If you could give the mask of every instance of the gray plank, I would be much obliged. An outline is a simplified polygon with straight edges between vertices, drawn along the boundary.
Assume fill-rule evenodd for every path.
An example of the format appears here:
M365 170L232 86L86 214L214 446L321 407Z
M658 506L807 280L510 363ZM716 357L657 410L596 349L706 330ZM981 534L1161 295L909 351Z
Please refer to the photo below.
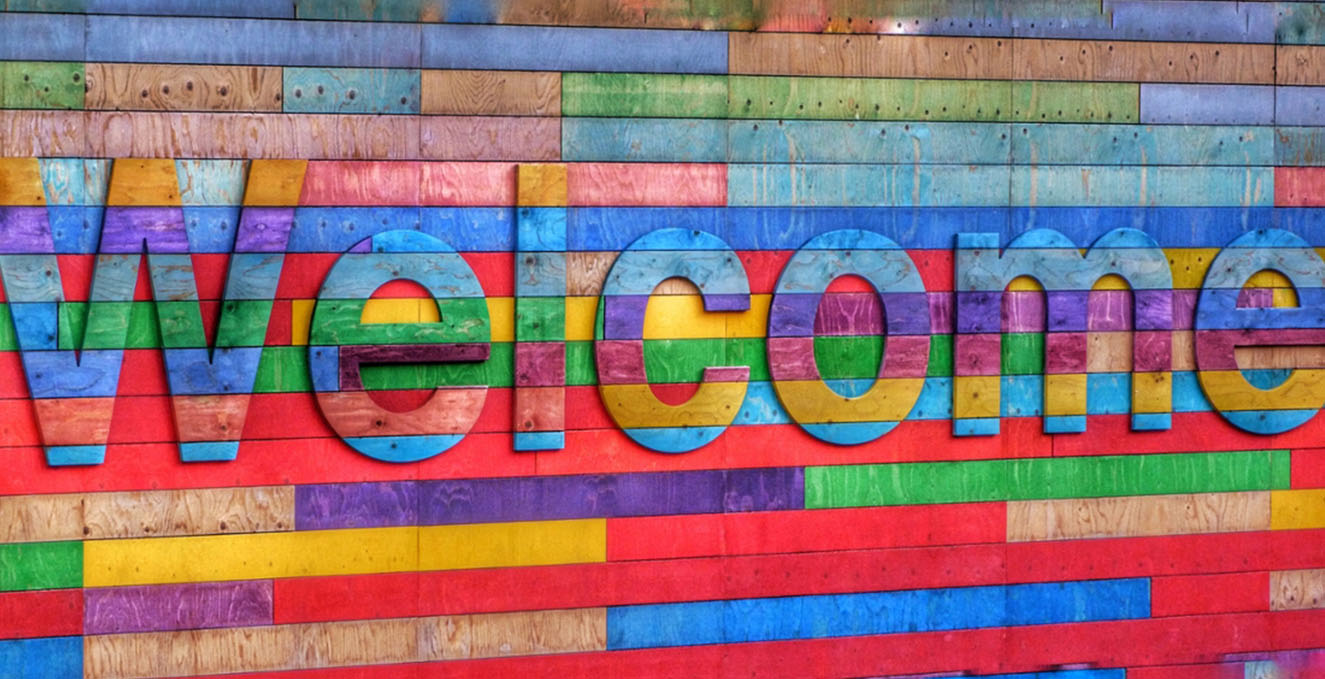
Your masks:
M1140 90L1140 118L1142 123L1253 125L1268 125L1273 123L1275 91L1274 86L1237 85L1153 84L1143 83Z

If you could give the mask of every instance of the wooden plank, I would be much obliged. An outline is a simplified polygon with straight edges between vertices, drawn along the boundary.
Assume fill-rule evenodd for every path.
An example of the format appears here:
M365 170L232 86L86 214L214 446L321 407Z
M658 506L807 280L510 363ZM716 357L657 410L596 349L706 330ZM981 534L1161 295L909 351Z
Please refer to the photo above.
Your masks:
M588 562L604 560L604 520L588 520L425 527L379 528L215 536L92 541L84 543L84 582L91 587L178 583L362 573Z
M494 160L517 161L556 161L562 158L561 126L559 119L554 117L445 116L428 116L420 119L419 156L424 159L473 161Z
M0 110L0 155L11 157L80 157L86 154L84 116L83 112L7 110Z
M727 69L727 38L725 34L697 31L656 31L621 29L599 29L595 30L509 25L501 26L474 24L431 24L422 26L421 66L425 68L464 69L579 71L613 71L643 73L725 73Z
M1276 88L1258 85L1163 84L1145 83L1140 85L1140 122L1148 124L1231 125L1267 125L1277 122L1275 110Z
M1276 206L1291 207L1312 207L1325 205L1325 168L1275 168L1274 185L1274 202Z
M1285 125L1313 126L1318 124L1325 109L1325 94L1320 87L1279 86L1275 88L1274 109L1275 123Z
M82 518L81 495L35 495L31 496L0 496L0 542L6 543L23 542L36 542L81 539Z
M1271 505L1272 515L1271 520L1273 530L1289 530L1325 527L1325 489L1308 489L1306 490L1280 490L1272 492Z
M1006 39L881 35L867 36L796 33L738 33L729 35L729 72L735 74L767 74L771 75L978 79L1009 79L1013 77L1013 55L1020 42ZM1038 76L1019 74L1018 78L1034 78Z
M567 116L675 117L680 118L725 118L728 110L728 77L719 75L587 73L565 73L561 81L561 114Z
M1300 45L1276 45L1276 85L1325 85L1325 47Z
M541 116L555 116L561 113L562 73L553 71L492 71L427 69L422 71L420 112L424 114L467 115Z
M582 609L487 614L437 619L432 627L425 621L421 623L427 659L485 658L517 655L536 655L593 651L607 649L607 610L603 608L586 608ZM431 629L436 634L435 643L429 638Z
M421 76L417 69L315 68L285 67L282 72L283 94L283 110L293 113L384 113L407 114L419 112Z
M85 107L94 110L122 110L278 112L282 110L281 69L277 67L258 67L207 65L164 65L88 63L87 68Z
M629 205L634 206L660 205L679 206L721 206L727 204L727 166L720 164L655 164L575 163L568 166L568 204L575 206Z
M727 127L729 162L772 163L900 163L939 164L943 163L998 164L1009 162L1010 145L1026 142L1011 135L1009 125L994 123L903 123L846 121L729 121ZM1089 129L1096 126L1084 126L1077 127Z
M843 165L813 164L788 166L768 164L735 164L727 166L730 177L728 202L733 206L780 206L925 207L954 204L971 206L1007 203L1009 167L996 165L927 165L918 167L893 165Z
M419 68L420 29L418 25L381 23L360 25L337 22L210 18L89 15L86 19L86 54L77 58L91 62L240 64L282 66Z
M1151 579L1152 593L1152 617L1159 617L1267 610L1271 573L1253 571L1227 574L1156 577Z
M81 591L74 589L64 589L32 592L10 592L0 593L0 639L9 639L66 636L76 636L83 633L83 597ZM13 667L7 664L6 668L12 671Z
M0 545L0 591L13 591L79 588L83 583L83 551L81 542L46 542L26 544Z
M260 625L272 624L273 610L272 582L268 581L241 581L230 583L197 583L193 584L90 589L85 592L85 623L79 634L110 634Z
M11 12L0 13L0 60L84 61L85 40L84 35L84 18L77 15L40 15Z
M1055 540L1112 537L1130 537L1266 530L1270 528L1270 492L1238 492L1137 497L1093 498L1010 502L1008 506L1008 541Z
M125 493L91 493L81 497L84 515L80 532L87 539L124 538L159 536L286 531L294 529L294 488L290 486L156 491L145 491Z
M1208 205L1269 206L1279 186L1275 176L1280 170L1260 167L1240 168L1205 167L1096 167L1090 168L1065 166L1012 167L1010 199L1015 205ZM1201 192L1192 191L1191 186L1202 186Z
M1306 570L1278 571L1270 573L1270 610L1295 610L1319 608L1325 608L1325 569L1310 569Z
M1032 80L1048 80L1265 84L1274 83L1275 49L1268 45L1245 45L1212 43L1052 40L1016 40L1013 46L1013 78Z
M1019 164L1120 165L1274 165L1276 138L1273 130L1267 127L1192 125L1090 125L1038 124L1011 127L1011 160Z
M84 68L82 63L48 62L31 62L11 61L0 63L0 107L12 109L83 109Z
M36 677L56 679L76 679L82 675L82 647L79 637L62 637L0 641L0 662L16 677Z

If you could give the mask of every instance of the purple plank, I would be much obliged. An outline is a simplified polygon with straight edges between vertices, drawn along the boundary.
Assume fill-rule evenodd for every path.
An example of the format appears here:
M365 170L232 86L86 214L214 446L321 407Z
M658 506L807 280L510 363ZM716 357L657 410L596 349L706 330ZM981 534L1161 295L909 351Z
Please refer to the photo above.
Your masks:
M928 301L930 316L930 330L932 334L952 334L954 330L954 319L955 313L953 296L951 292L936 292L928 294Z
M308 530L409 525L417 521L417 488L413 482L380 482L376 483L306 485L296 486L296 530Z
M1132 295L1130 290L1095 290L1090 293L1088 299L1087 325L1090 330L1103 332L1114 331L1125 331L1131 329L1132 317Z
M818 293L784 293L775 294L771 302L768 332L768 337L803 337L812 336L815 331L816 317L822 295Z
M923 378L927 372L930 349L930 335L897 335L888 338L885 347L884 361L881 367L881 376L888 378Z
M884 317L889 335L928 335L930 331L930 324L928 302L926 294L922 292L916 293L883 293L881 296L885 309Z
M1199 289L1177 289L1172 291L1172 330L1192 330L1194 323L1194 312L1199 293Z
M1273 289L1269 288L1244 288L1238 293L1237 308L1264 308L1273 306Z
M51 229L45 207L0 207L0 254L50 254L55 252Z
M1047 311L1046 326L1049 331L1056 332L1079 332L1087 330L1087 320L1089 291L1048 291L1047 296Z
M999 333L1001 329L1001 303L1002 291L957 291L956 296L956 332L961 333Z
M642 339L645 314L649 297L641 295L604 295L604 338L609 339Z
M771 375L776 380L817 380L821 378L814 357L814 339L810 337L771 337L766 340L768 363Z
M802 468L772 468L768 469L740 469L727 471L726 488L723 501L723 511L730 512L768 511L773 510L798 510L804 508L804 480Z
M1168 330L1174 326L1174 291L1168 290L1139 290L1134 293L1135 301L1135 327L1140 330Z
M1139 372L1146 372L1169 371L1172 367L1172 332L1164 330L1154 331L1143 331L1136 331L1133 336L1133 355L1134 361L1133 370Z
M283 207L247 207L242 210L234 252L285 252L294 221L295 208Z
M565 386L565 345L561 342L520 342L515 344L515 383L516 387L541 386Z
M814 334L821 336L878 335L883 332L883 309L877 294L862 292L836 293L830 292L824 295L820 301L814 319Z
M84 634L109 634L265 625L273 623L273 597L271 581L241 581L229 582L86 589L84 595Z
M1044 330L1046 321L1045 298L1044 293L1037 291L1016 290L1008 291L1003 294L1000 312L1002 321L1002 328L1007 332L1019 333L1026 332L1038 332Z
M188 254L189 248L182 207L107 207L101 237L100 253L141 253L146 241L148 250L159 253Z
M1046 334L1045 345L1045 372L1053 374L1081 373L1086 372L1087 362L1087 338L1085 332L1055 332Z

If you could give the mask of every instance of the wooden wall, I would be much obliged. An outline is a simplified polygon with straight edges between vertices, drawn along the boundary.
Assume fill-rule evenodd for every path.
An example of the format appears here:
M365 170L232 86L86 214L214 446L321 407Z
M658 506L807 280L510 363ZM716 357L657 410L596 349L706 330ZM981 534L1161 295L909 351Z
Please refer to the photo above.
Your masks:
M1216 366L1198 365L1194 306L1222 248L1252 232L1247 249L1307 258L1325 251L1325 9L1316 3L1127 0L1050 2L483 0L0 0L0 553L0 678L733 677L966 676L1071 679L1199 679L1325 675L1325 353L1319 333L1325 275L1280 263L1231 291L1241 306L1303 309L1284 331ZM994 286L992 330L972 332L961 319L958 233L995 233L998 248L1039 227L1059 231L1073 256L1115 228L1139 229L1162 259L1171 311L1143 336L1132 293L1112 279L1067 290L1020 278ZM796 360L774 350L780 276L806 241L846 229L869 257L899 246L914 264L910 302L880 299L861 278L838 278L819 302ZM390 283L368 301L386 262L444 261L411 276L443 301L420 299L420 287ZM1134 419L1133 382L1152 378L1171 387L1171 401L1141 413L1169 419ZM981 406L976 386L1000 397L967 437L958 422ZM1054 308L1071 291L1081 328L1065 328ZM353 345L374 369L340 370ZM392 341L411 347L396 355L361 348ZM900 412L885 394L913 393Z

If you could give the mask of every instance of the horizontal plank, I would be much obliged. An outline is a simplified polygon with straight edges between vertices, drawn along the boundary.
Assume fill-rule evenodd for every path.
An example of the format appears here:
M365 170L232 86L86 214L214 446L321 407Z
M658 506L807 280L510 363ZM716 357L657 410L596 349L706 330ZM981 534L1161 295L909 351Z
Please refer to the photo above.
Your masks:
M82 634L108 634L247 626L271 624L273 617L272 585L270 581L240 581L234 582L88 589L84 594L85 611Z
M53 679L76 679L83 676L83 653L82 640L77 636L62 636L56 637L0 641L0 661L9 673L17 677L37 677Z
M92 587L199 582L222 580L424 570L602 561L604 557L604 521L586 520L435 527L380 528L134 540L90 541L84 545L85 585Z
M82 61L85 57L84 18L74 15L57 16L4 12L0 14L0 60Z
M1195 495L1164 495L1145 497L1096 498L1018 502L1009 503L1008 541L1055 540L1111 537L1134 537L1266 530L1270 528L1270 494L1263 492L1215 493Z
M327 668L344 666L590 651L606 649L606 613L604 609L571 610L284 625L196 631L87 636L84 677L164 677L259 671Z
M1013 77L1020 79L1095 81L1267 84L1275 82L1276 53L1272 46L1206 43L1055 40L1013 40Z
M518 115L555 116L561 113L561 92L562 74L554 71L496 71L474 70L441 70L427 69L422 72L421 95L421 113L453 115Z
M1320 608L1325 608L1325 569L1308 569L1304 570L1274 571L1270 575L1270 610L1294 610Z
M83 593L77 589L60 589L54 590L23 592L0 592L0 639L11 639L68 636L75 636L83 633ZM6 668L12 669L13 665L6 664Z
M968 79L1011 79L1013 71L1013 56L1022 41L990 38L961 38L897 35L862 36L800 33L752 33L736 32L729 35L729 72L735 74L761 74L798 76L913 77ZM1020 78L1035 79L1035 75L1021 75Z
M1276 85L1325 85L1325 47L1319 46L1291 45L1277 45L1276 50Z
M48 542L38 543L0 545L0 591L16 591L79 588L83 583L83 551L81 542Z
M1276 87L1260 85L1224 85L1143 83L1140 87L1140 122L1148 124L1225 125L1267 125L1276 122Z
M85 107L90 110L139 110L277 112L282 110L281 69L273 67L163 65L88 63L86 70Z
M588 29L530 26L499 26L476 24L433 24L422 26L418 55L422 68L459 69L580 71L617 71L643 73L724 73L727 69L727 36L720 33L693 31L673 31L663 32L623 29Z
M1276 124L1309 126L1318 124L1325 109L1325 87L1310 87L1283 86L1275 88L1274 111Z

